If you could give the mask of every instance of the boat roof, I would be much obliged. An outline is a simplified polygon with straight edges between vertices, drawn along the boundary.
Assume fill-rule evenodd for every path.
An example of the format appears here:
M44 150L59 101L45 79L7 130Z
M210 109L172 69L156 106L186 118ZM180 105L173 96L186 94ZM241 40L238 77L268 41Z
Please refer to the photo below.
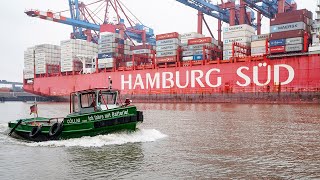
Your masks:
M71 94L76 93L85 93L98 91L100 90L106 92L121 92L117 89L110 89L106 87L102 88L98 88L86 89L72 92Z

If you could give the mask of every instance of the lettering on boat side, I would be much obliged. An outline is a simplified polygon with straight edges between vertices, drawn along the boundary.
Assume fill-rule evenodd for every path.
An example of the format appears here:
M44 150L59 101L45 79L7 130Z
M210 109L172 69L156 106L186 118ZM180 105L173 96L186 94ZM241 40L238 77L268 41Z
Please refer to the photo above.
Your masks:
M67 122L68 124L72 124L81 123L81 122L80 118L69 118L71 119L67 119Z
M125 110L110 112L103 114L99 114L88 116L83 117L82 121L81 118L71 118L66 120L67 125L68 124L72 124L83 123L90 121L95 121L102 120L106 119L119 117L129 115L129 110L127 109Z
M225 76L234 73L236 76L232 75L235 86L244 87L250 86L252 84L256 85L261 87L271 85L287 85L294 81L295 75L295 71L293 67L289 65L285 64L280 64L270 65L265 62L263 62L251 67L245 66L241 66L233 70L233 72L224 72L224 70L217 68L213 68L206 71L200 70L191 70L171 72L160 72L141 74L135 74L121 75L121 90L144 89L166 89L175 88L182 89L199 87L204 88L219 88L225 84L224 80ZM268 77L262 82L261 77Z

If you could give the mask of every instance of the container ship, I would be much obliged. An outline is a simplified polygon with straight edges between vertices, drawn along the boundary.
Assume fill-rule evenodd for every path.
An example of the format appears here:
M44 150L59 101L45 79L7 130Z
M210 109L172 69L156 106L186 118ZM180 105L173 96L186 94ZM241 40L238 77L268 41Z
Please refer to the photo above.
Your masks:
M79 27L71 35L72 39L61 41L60 46L44 44L28 48L24 53L24 90L31 93L60 100L68 98L70 93L85 89L105 87L109 86L108 79L112 79L112 87L121 90L122 98L129 98L137 102L224 102L247 103L320 103L320 1L316 13L316 17L313 21L313 13L305 9L297 10L297 6L293 1L281 0L259 6L254 2L247 0L241 0L239 7L232 1L224 2L220 5L214 5L206 1L189 1L177 0L179 2L198 10L198 32L184 33L175 32L153 35L153 30L142 25L137 24L131 27L125 27L123 18L116 24L106 23L99 25L89 23L71 13L72 18L67 18L51 12L44 12L32 10L26 11L27 15ZM203 13L210 15L208 8L229 16L213 16L218 18L218 40L212 37L205 37L202 33L202 22L206 23ZM261 35L261 19L262 15L270 18L270 33ZM103 1L111 3L113 7L121 7L121 3L117 1ZM228 27L221 27L222 22L230 23ZM92 35L89 30L99 31L97 35ZM70 6L78 7L78 2L74 1ZM252 23L253 19L257 19L257 24ZM250 7L258 12L249 11ZM194 6L199 3L203 6Z

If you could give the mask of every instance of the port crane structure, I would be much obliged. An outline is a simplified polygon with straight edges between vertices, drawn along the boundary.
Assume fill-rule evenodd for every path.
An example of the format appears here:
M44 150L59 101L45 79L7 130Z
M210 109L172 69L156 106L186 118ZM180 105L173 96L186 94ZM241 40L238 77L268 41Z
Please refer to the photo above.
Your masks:
M218 41L221 42L222 22L230 24L230 26L244 24L248 24L257 27L257 34L261 34L261 22L262 16L266 17L270 19L275 17L276 14L297 9L297 5L294 0L240 0L240 4L236 4L235 0L229 0L225 2L221 0L221 4L214 5L210 0L175 0L181 3L194 9L198 10L198 19L197 32L201 34L203 28L202 26L204 21L211 35L213 36L211 31L204 17L204 14L211 16L218 19ZM254 20L256 19L253 10L257 11L257 20L255 24Z
M131 13L120 0L98 0L89 4L85 4L76 0L68 0L69 6L69 10L62 11L58 12L33 10L28 10L24 12L31 17L37 17L42 19L49 20L60 23L72 26L73 30L71 34L71 39L82 39L98 43L99 33L101 25L106 24L112 25L112 26L119 31L123 31L124 36L132 41L133 40L139 43L144 43L155 44L154 30L144 25L138 20L139 23L136 23L133 19L129 17L125 10L127 10ZM116 16L116 23L111 23L109 19L108 15L111 10L113 10ZM61 13L70 11L70 17L66 17L61 15ZM92 10L88 7L95 4L97 6L95 10ZM102 18L99 17L98 13L101 13L102 10L104 17ZM128 26L124 24L125 18L129 24ZM121 15L125 17L121 19ZM137 18L132 14L135 19Z

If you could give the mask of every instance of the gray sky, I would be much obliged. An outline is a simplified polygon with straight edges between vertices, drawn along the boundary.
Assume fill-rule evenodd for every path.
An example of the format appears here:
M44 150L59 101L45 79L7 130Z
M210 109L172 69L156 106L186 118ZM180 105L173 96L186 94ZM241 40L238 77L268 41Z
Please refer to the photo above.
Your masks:
M51 10L55 12L68 9L68 0L11 0L9 1L4 1L0 8L1 26L0 31L2 42L0 45L1 53L0 80L5 79L11 81L22 81L23 65L23 53L26 48L39 44L46 43L55 44L59 45L61 40L69 39L69 35L72 30L71 26L61 24L36 18L29 17L23 13L27 9ZM155 30L155 34L159 34L169 32L177 32L181 33L190 32L196 32L197 24L197 11L177 2L174 0L121 0L141 22ZM296 0L299 9L306 8L314 12L316 8L316 0ZM216 19L207 16L206 19L211 26L211 30L215 32L216 38ZM268 23L265 23L263 30L264 34L268 32ZM92 0L82 0L86 3L94 2ZM204 34L208 35L207 30L204 30ZM217 0L212 1L217 3ZM65 15L69 17L70 14Z

